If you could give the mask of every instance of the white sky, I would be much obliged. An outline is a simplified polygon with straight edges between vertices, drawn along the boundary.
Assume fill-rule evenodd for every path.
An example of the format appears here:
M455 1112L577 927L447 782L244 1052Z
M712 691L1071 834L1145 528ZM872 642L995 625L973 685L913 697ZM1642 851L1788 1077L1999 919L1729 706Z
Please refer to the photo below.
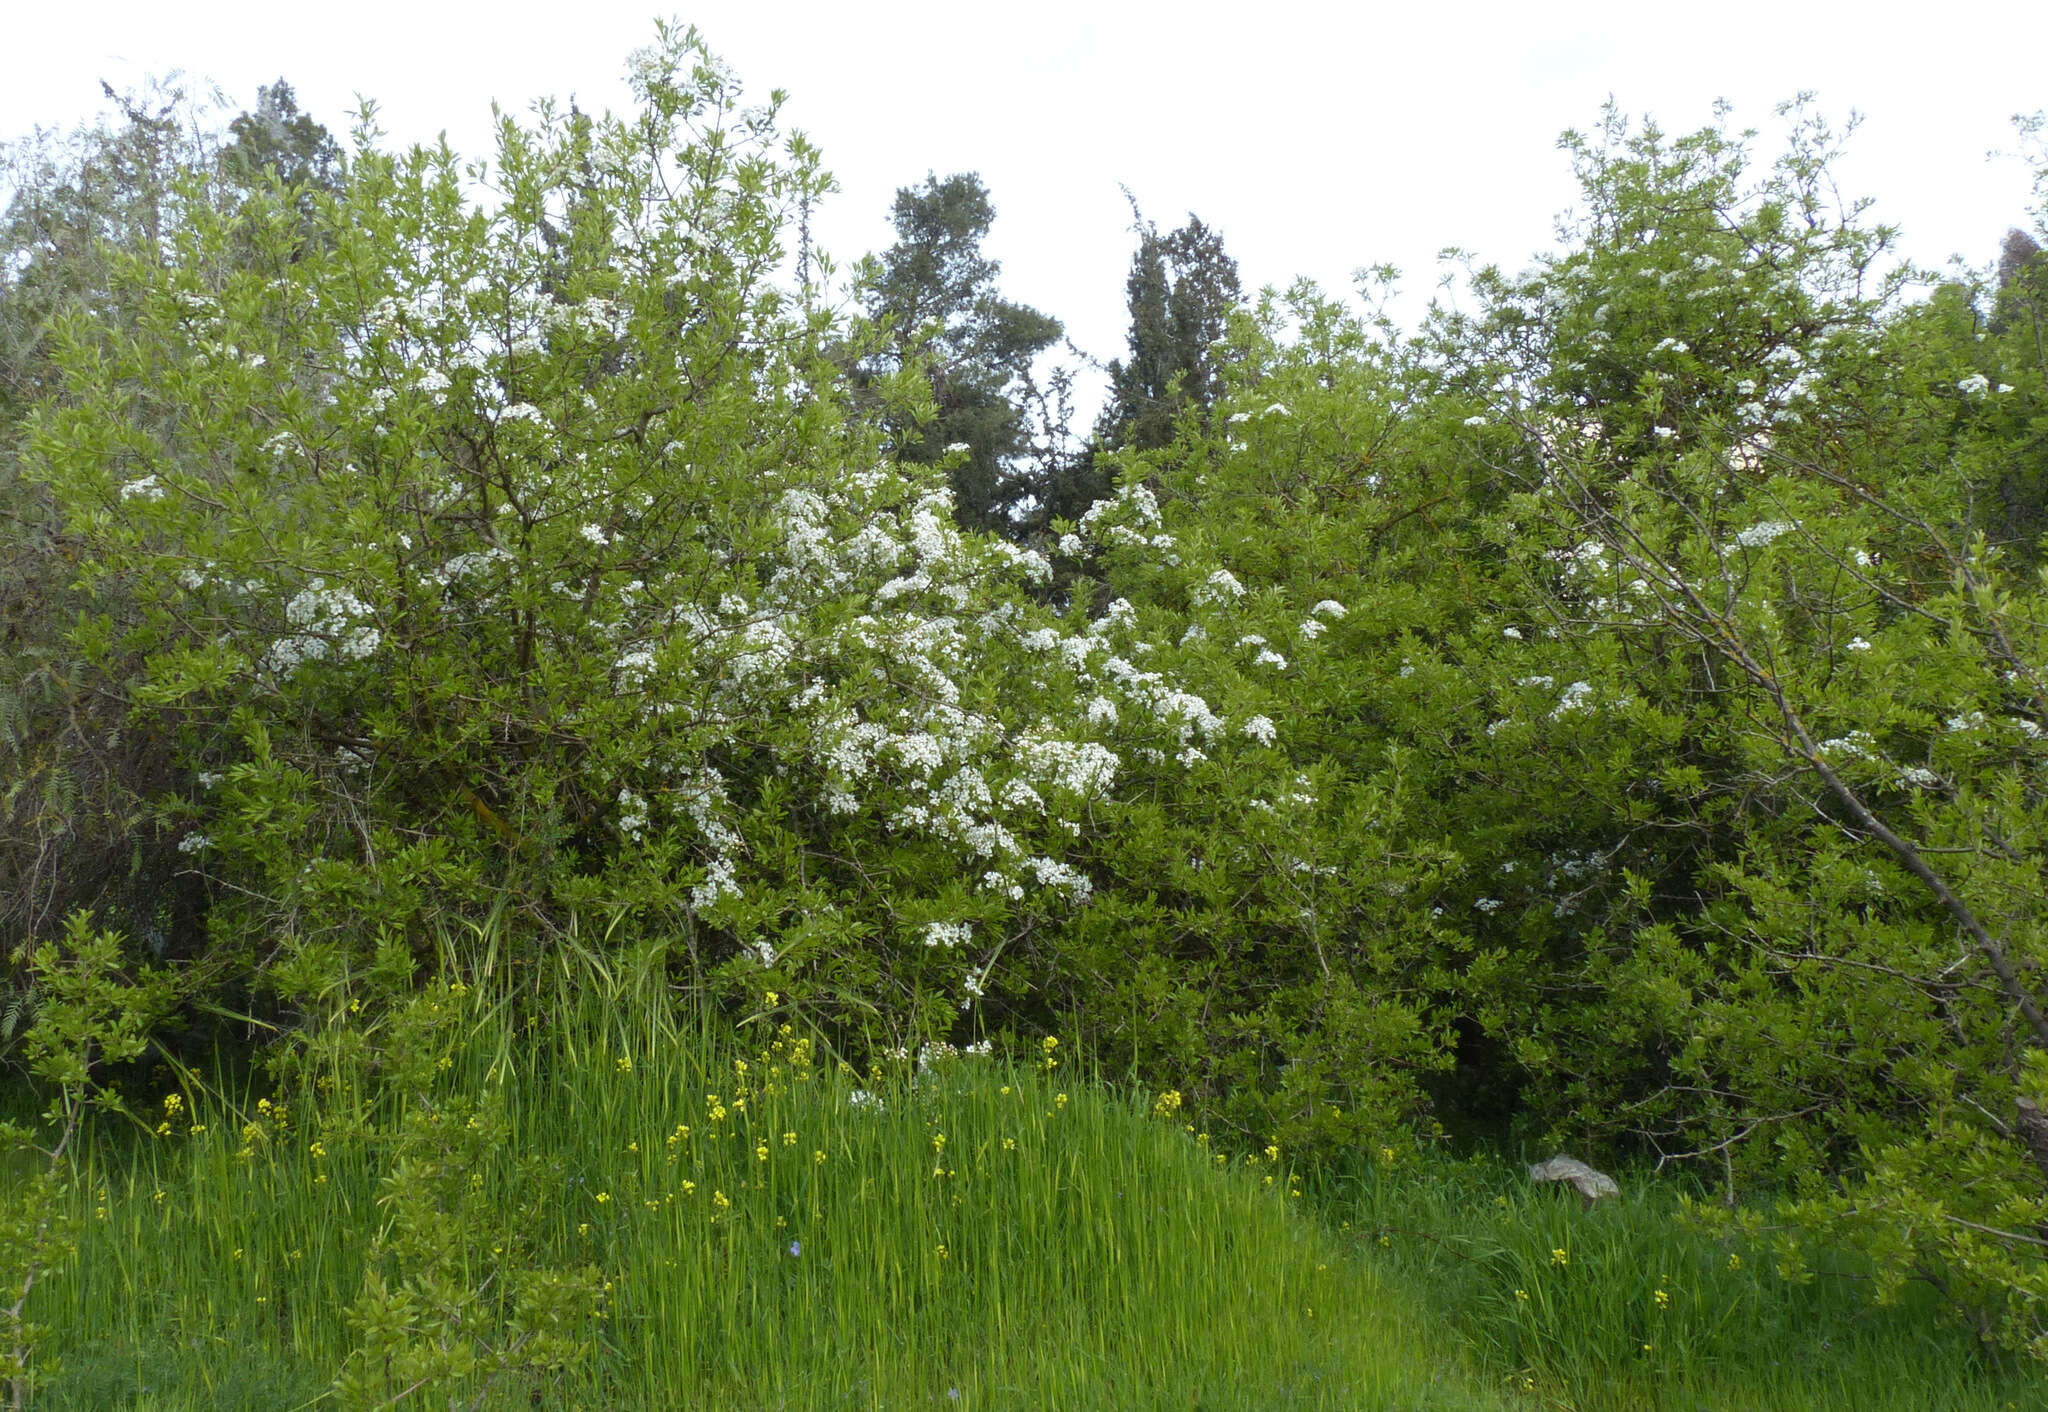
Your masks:
M1340 292L1358 267L1386 261L1401 267L1411 316L1436 283L1436 251L1451 243L1513 268L1550 243L1552 220L1575 194L1557 132L1593 125L1607 96L1675 133L1704 125L1718 96L1735 103L1734 123L1773 131L1773 104L1809 88L1831 116L1864 113L1843 184L1905 230L1905 250L1921 263L1990 262L2007 227L2030 224L2028 173L2019 161L1985 156L2015 146L2009 117L2048 106L2048 7L2033 0L1982 0L1886 23L1872 4L1808 0L1445 5L1274 1L1262 5L1051 0L1004 4L708 0L687 13L757 96L788 89L787 121L812 135L844 189L813 222L817 242L844 261L889 243L892 193L931 172L979 171L999 211L987 250L1003 262L1003 291L1061 318L1080 347L1104 360L1123 352L1123 285L1133 244L1122 182L1163 230L1193 211L1222 231L1250 289L1305 274ZM390 142L429 140L443 130L465 156L491 156L490 100L520 111L536 96L575 94L584 108L625 107L624 56L653 37L652 11L607 0L537 6L531 23L508 4L364 1L334 7L87 0L11 14L0 59L0 138L77 121L99 106L102 76L119 88L176 69L218 82L239 105L253 103L257 85L286 77L305 108L344 137L357 94L376 99Z

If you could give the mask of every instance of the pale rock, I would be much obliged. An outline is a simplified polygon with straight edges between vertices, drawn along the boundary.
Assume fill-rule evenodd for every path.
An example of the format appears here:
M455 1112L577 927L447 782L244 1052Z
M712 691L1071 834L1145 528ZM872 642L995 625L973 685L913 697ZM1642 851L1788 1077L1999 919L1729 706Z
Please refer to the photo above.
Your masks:
M1561 1154L1529 1168L1530 1179L1535 1182L1567 1182L1576 1189L1589 1205L1602 1198L1620 1196L1619 1187L1611 1177L1578 1160Z

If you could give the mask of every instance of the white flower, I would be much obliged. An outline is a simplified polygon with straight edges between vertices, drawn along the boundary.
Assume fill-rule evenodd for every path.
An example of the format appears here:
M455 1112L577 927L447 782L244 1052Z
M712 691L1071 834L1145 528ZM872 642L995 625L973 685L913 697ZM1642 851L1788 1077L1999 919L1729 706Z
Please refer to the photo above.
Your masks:
M1855 758L1870 758L1875 747L1875 740L1868 732L1860 731L1851 731L1848 735L1820 741L1817 748L1821 754L1840 754Z
M611 544L611 539L599 525L592 523L586 523L581 528L579 532L582 538L597 547L603 548Z
M1251 419L1252 413L1245 411L1240 411L1230 415L1226 420L1228 425L1238 425Z
M1279 670L1286 670L1288 663L1284 656L1268 648L1261 650L1255 660L1255 664L1272 666Z
M944 450L944 454L950 455L970 452L971 448L967 442L954 442L947 445Z
M1463 425L1470 427L1483 427L1489 424L1488 418L1483 415L1473 415L1464 419Z
M622 687L628 688L639 687L655 668L656 660L654 653L646 650L637 650L625 654L616 660L614 667Z
M1652 428L1654 436L1660 440L1668 439L1673 437L1677 434L1673 428L1659 425Z
M140 499L147 501L160 501L165 498L166 491L159 483L156 475L152 474L140 479L123 484L119 492L121 500Z
M1502 629L1501 635L1505 638L1516 640L1520 640L1522 635L1517 627L1510 626Z
M877 1095L863 1089L854 1089L847 1096L848 1105L857 1110L865 1110L882 1111L884 1106L883 1100Z
M1901 783L1912 787L1931 788L1941 784L1940 777L1926 768L1915 766L1902 771L1899 777Z
M195 832L185 836L177 846L179 853L190 855L212 847L212 839L202 833Z
M968 943L971 939L971 924L967 922L956 922L934 921L927 925L924 932L924 945L928 948L944 947L948 949Z
M1553 719L1568 713L1590 709L1590 701L1594 690L1590 683L1585 681L1575 681L1567 686L1561 694L1558 704L1552 713Z
M1866 652L1871 650L1871 644L1861 637L1857 636L1852 638L1845 646L1846 650L1857 652Z
M738 899L743 895L737 883L735 866L730 858L716 856L707 868L704 881L692 889L692 906L701 912L717 904L722 897L729 896ZM762 965L773 965L773 952L764 941L761 945L766 951Z
M1788 521L1766 521L1746 528L1734 536L1733 544L1745 548L1760 548L1796 529L1798 525Z
M1091 726L1114 726L1118 721L1118 712L1115 703L1106 696L1096 695L1090 701L1086 709L1086 716Z
M1973 374L1957 382L1957 390L1969 396L1981 395L1990 389L1989 379L1982 374Z
M1346 616L1347 610L1342 603L1330 599L1325 599L1316 603L1310 611L1314 614L1327 617L1333 620L1341 619Z
M419 375L417 382L419 389L430 394L436 405L446 404L446 391L450 385L449 379L439 369L429 369Z
M196 590L204 586L205 580L204 576L195 569L188 567L181 571L178 577L180 584L189 590Z
M1732 446L1725 455L1724 462L1730 470L1752 472L1762 470L1764 459L1770 448L1770 436L1761 432Z
M2001 395L2011 393L2014 389L2013 385L2001 382L1996 385L1996 392Z
M1497 911L1502 904L1499 900L1485 897L1481 897L1475 901L1475 907L1484 914L1491 914Z
M1245 722L1241 729L1243 734L1263 745L1272 746L1276 736L1276 727L1271 719L1263 715L1254 715Z
M1286 416L1292 415L1289 410L1284 404L1278 402L1271 404L1260 414L1262 417L1275 415Z
M1071 558L1081 558L1085 552L1085 547L1079 537L1072 533L1063 534L1058 542L1058 552L1063 556Z
M196 778L202 789L211 790L221 782L223 775L219 772L200 772Z
M1092 893L1093 885L1089 877L1068 865L1049 858L1035 856L1026 860L1026 866L1032 870L1041 886L1063 888L1068 891L1071 900L1077 904L1085 902Z
M1245 592L1243 585L1228 570L1218 569L1210 574L1205 582L1194 589L1190 596L1198 604L1209 604L1242 597Z
M1314 640L1327 630L1326 625L1312 617L1303 621L1299 626L1298 631L1301 636L1310 640Z
M648 821L647 801L629 788L621 788L616 799L622 812L617 825L622 835L636 842L641 838Z

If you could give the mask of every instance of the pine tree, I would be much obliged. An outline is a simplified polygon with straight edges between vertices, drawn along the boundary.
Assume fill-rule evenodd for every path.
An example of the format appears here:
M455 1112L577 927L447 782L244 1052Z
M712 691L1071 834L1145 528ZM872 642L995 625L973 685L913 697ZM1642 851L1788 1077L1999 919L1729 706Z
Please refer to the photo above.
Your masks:
M1126 285L1130 324L1128 358L1110 363L1110 399L1097 430L1099 441L1112 448L1153 449L1170 443L1179 416L1191 406L1205 412L1214 402L1221 386L1213 345L1221 338L1228 313L1242 299L1237 264L1225 251L1221 235L1191 213L1187 224L1165 236L1139 217L1139 244Z
M332 191L338 188L343 162L341 147L328 130L310 115L299 110L293 88L281 77L275 84L259 87L256 108L238 115L228 126L234 139L221 154L221 173L235 186L247 189L271 171L287 187L312 187Z
M897 191L893 212L897 241L877 259L866 302L869 315L888 329L885 350L862 371L871 377L906 366L921 366L930 378L938 414L926 423L892 427L902 459L927 465L941 460L952 446L966 446L966 460L951 471L958 520L965 527L1010 531L1014 509L1035 496L1034 486L1043 476L1027 463L1034 443L1032 405L1042 391L1033 371L1035 360L1062 337L1061 323L1037 309L1002 298L995 286L1001 266L981 249L996 213L979 175L964 172Z

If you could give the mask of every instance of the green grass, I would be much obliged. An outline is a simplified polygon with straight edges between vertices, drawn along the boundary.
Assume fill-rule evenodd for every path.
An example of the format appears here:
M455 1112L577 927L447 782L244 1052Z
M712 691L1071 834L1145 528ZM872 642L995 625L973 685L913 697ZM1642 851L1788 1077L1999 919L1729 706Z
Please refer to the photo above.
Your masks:
M1804 1412L1808 1409L1855 1409L1859 1412L2029 1412L2048 1407L2048 1375L2011 1358L1996 1366L1925 1285L1914 1284L1897 1307L1877 1307L1856 1263L1808 1250L1814 1276L1803 1282L1779 1278L1770 1251L1723 1243L1681 1220L1677 1182L1644 1173L1623 1176L1624 1197L1588 1209L1570 1192L1532 1186L1522 1169L1496 1159L1425 1158L1382 1162L1319 1185L1313 1197L1348 1239L1379 1253L1381 1266L1442 1316L1481 1357L1494 1382L1523 1394L1534 1406L1587 1412Z
M606 1280L594 1356L568 1374L497 1387L483 1405L629 1408L1483 1408L1503 1405L1426 1326L1416 1306L1310 1214L1272 1163L1220 1164L1176 1125L1053 1070L1013 1069L963 1057L877 1087L881 1105L855 1106L849 1076L808 1065L793 1034L758 1047L740 1074L725 1048L585 1009L580 1019L531 1034L479 1009L437 1083L449 1097L496 1092L511 1130L474 1171L481 1225L468 1280L501 1290L500 1250L563 1269L593 1264ZM281 1121L250 1095L183 1094L170 1136L98 1142L78 1262L39 1290L32 1316L54 1330L43 1351L63 1365L34 1408L276 1409L317 1406L356 1339L343 1314L361 1287L370 1239L393 1213L383 1202L395 1112L358 1132L319 1120L347 1105L297 1096ZM446 1391L405 1405L450 1406Z
M1723 1245L1679 1221L1675 1190L1642 1177L1591 1211L1498 1161L1400 1157L1313 1182L1299 1197L1286 1167L1263 1159L1221 1161L1170 1117L1053 1068L962 1057L865 1081L812 1060L800 1036L755 1024L737 1041L679 1029L661 1005L614 991L520 1011L443 991L414 1043L446 1053L432 1086L452 1128L473 1108L506 1125L463 1171L449 1208L466 1233L460 1281L482 1292L480 1336L500 1339L516 1267L598 1271L590 1356L565 1373L435 1389L403 1405L512 1407L665 1408L1483 1409L2016 1412L2048 1406L2038 1370L1993 1367L1921 1286L1896 1308L1873 1308L1857 1269L1815 1252L1811 1282L1779 1279L1767 1253ZM288 1095L189 1086L147 1100L168 1135L104 1125L94 1136L76 1194L85 1228L77 1260L38 1289L29 1316L52 1330L41 1352L60 1367L34 1409L279 1409L320 1407L360 1336L349 1320L378 1232L392 1230L406 1111L387 1096L357 1103L346 1080Z

